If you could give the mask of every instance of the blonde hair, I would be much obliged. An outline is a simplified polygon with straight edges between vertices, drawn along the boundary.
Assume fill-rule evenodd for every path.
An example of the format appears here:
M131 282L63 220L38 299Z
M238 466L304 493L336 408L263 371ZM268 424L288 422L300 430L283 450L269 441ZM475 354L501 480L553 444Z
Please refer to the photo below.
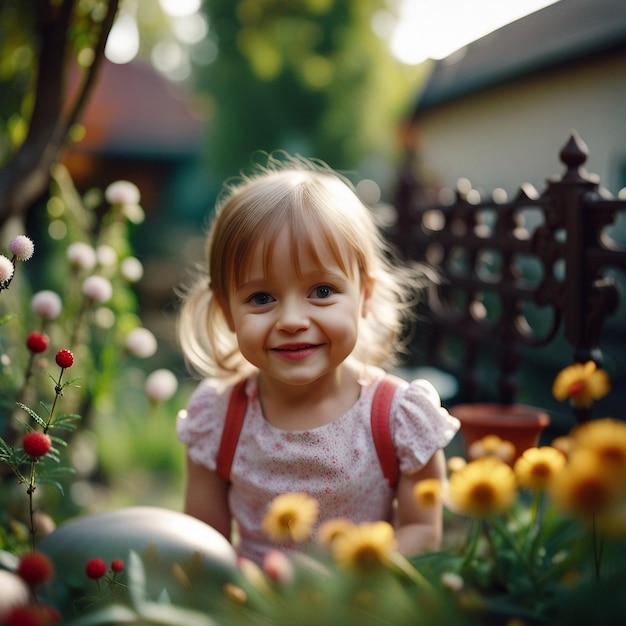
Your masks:
M349 182L322 162L282 154L269 156L265 164L256 166L253 172L225 185L224 193L218 199L215 214L207 239L207 266L201 270L194 283L182 293L183 301L179 316L178 330L180 343L188 366L203 376L215 377L244 376L253 369L240 353L235 335L229 328L220 302L227 303L230 291L240 285L248 269L256 243L264 240L264 272L270 269L271 242L286 224L291 233L291 256L298 273L302 250L320 265L319 246L326 246L341 269L349 276L355 260L361 280L371 277L375 280L365 316L361 321L354 357L365 364L381 366L392 362L402 348L402 338L405 322L412 311L419 275L396 260L382 237L371 212L360 200Z

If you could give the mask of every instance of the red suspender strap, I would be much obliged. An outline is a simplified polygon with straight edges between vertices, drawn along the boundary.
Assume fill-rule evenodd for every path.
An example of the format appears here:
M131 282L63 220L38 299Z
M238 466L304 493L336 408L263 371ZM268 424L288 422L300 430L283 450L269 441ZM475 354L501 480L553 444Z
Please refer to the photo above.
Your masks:
M223 429L218 453L216 470L219 477L228 482L230 478L230 471L235 452L242 426L247 406L247 397L245 391L246 379L238 382L232 389Z
M399 382L391 377L385 377L378 385L374 394L371 413L371 426L374 441L383 473L389 484L393 489L398 484L399 470L395 447L391 436L390 419L391 404Z

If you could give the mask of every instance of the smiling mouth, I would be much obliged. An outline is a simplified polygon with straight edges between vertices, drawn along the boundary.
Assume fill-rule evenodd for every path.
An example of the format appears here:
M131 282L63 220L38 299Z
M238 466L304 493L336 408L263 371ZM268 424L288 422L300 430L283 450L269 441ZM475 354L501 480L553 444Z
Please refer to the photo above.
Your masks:
M272 349L273 351L287 359L296 360L305 358L311 355L319 346L314 344L290 344L286 345L282 345Z

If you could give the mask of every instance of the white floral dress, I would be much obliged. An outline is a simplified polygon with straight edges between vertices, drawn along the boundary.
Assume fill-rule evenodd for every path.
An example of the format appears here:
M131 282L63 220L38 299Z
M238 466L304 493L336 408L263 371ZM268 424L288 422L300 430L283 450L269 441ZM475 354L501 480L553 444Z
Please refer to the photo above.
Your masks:
M357 522L391 519L394 493L384 478L375 447L370 424L371 405L375 388L385 374L379 368L371 368L358 400L346 413L334 421L319 427L302 431L287 431L275 427L265 421L257 395L257 375L250 377L246 385L248 405L232 465L229 498L230 511L237 524L239 539L238 550L241 555L259 562L267 550L275 547L261 528L262 520L269 504L275 496L288 492L304 492L316 498L320 506L319 524L338 516ZM401 473L413 473L425 465L437 449L445 447L459 428L459 422L442 408L438 394L430 383L423 379L402 385L396 392L391 406L390 425ZM231 389L217 386L215 382L206 379L196 389L177 421L177 435L185 443L191 460L212 470L216 469L217 455Z

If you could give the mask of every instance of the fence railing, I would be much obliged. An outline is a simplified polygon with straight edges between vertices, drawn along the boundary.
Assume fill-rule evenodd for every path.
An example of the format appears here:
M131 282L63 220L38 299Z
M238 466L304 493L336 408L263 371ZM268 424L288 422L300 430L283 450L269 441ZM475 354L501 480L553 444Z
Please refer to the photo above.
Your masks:
M520 364L520 348L547 346L560 332L571 346L571 361L582 362L592 359L602 366L600 340L606 319L617 311L620 297L613 273L626 271L626 199L613 199L583 167L588 155L586 145L574 133L559 154L566 171L560 178L550 179L541 195L523 185L514 199L482 201L471 190L458 188L450 204L426 202L410 161L400 179L395 200L398 217L393 237L401 252L409 259L428 263L436 269L441 279L420 305L421 344L419 350L423 360L455 375L466 401L480 400L483 390L479 361L485 350L492 350L499 402L514 403L518 389L517 375ZM580 421L588 418L588 413L579 410L574 417Z

